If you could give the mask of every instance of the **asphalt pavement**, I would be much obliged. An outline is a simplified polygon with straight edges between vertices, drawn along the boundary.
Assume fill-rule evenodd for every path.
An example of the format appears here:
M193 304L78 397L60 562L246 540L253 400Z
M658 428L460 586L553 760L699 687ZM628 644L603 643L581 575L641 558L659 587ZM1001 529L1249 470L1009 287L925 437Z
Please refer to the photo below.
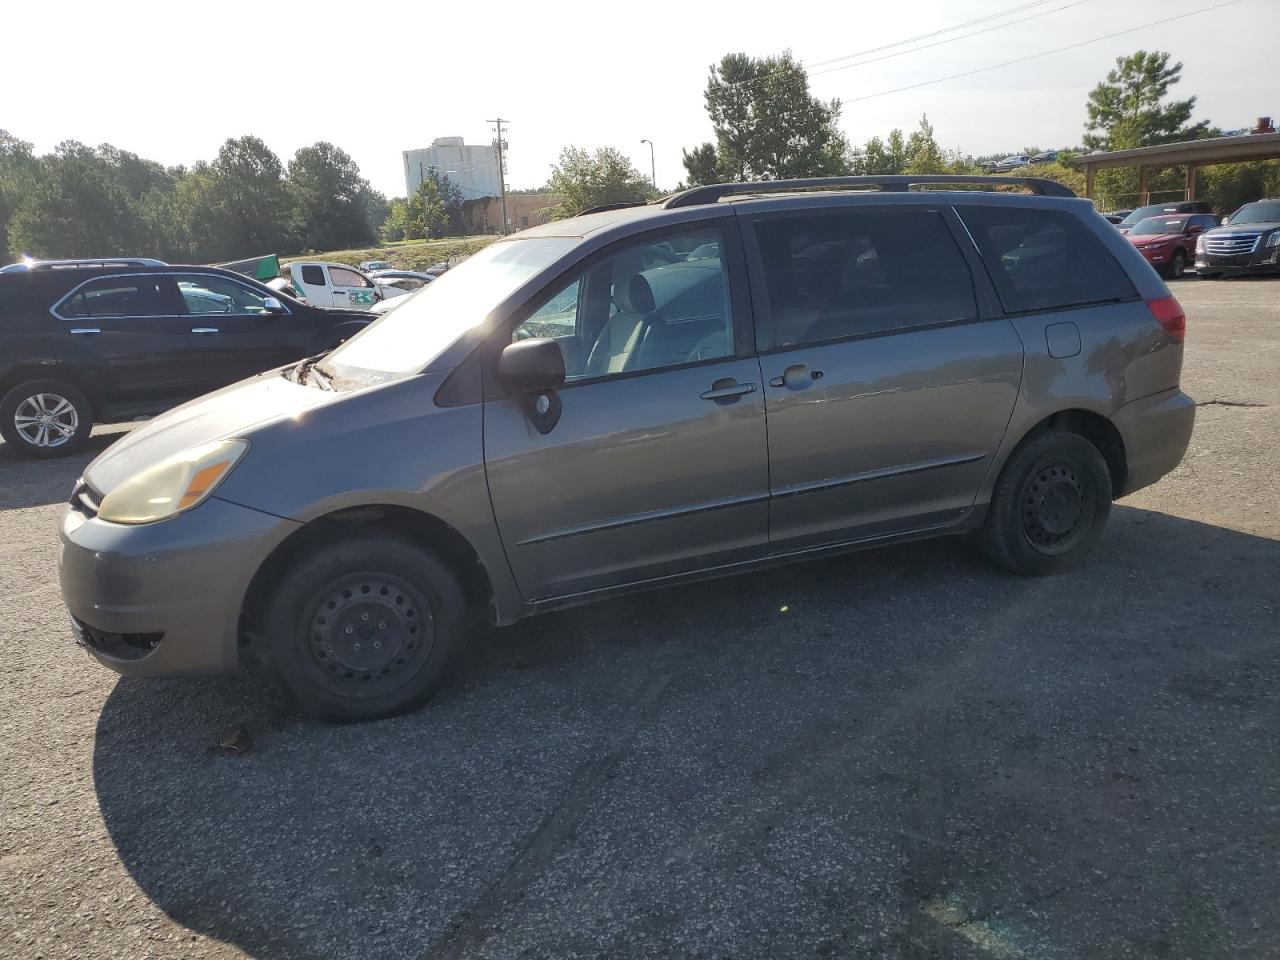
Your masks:
M1190 315L1184 386L1201 404L1189 457L1172 476L1118 504L1099 550L1079 572L1030 580L996 571L958 539L909 545L637 596L479 633L452 683L423 711L379 723L337 727L303 720L261 680L127 681L101 669L73 645L55 579L55 529L74 478L125 426L100 429L88 455L38 464L0 453L0 957L523 958L549 957L1274 958L1280 949L1280 447L1280 281L1186 281L1173 285Z

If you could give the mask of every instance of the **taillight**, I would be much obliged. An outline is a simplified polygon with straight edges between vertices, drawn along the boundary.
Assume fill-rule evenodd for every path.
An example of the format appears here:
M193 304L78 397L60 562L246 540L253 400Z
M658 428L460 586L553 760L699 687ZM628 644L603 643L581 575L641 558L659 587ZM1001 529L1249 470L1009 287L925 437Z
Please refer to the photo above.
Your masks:
M1184 342L1186 327L1186 317L1183 309L1175 297L1171 296L1146 301L1148 307L1155 319L1171 338L1178 342Z

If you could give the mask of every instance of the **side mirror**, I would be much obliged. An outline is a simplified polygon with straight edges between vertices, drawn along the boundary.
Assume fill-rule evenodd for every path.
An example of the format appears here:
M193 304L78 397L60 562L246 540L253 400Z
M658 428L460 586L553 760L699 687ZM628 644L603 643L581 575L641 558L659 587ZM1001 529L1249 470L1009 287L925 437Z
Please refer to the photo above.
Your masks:
M1195 235L1203 232L1205 228L1201 225L1193 225L1188 228L1187 233L1190 235Z
M507 345L503 350L498 361L498 378L506 388L515 393L526 393L550 389L563 384L565 377L564 357L560 347L553 339L543 337L523 340Z
M279 315L285 313L285 308L281 301L274 297L266 297L263 302L263 308L268 314Z

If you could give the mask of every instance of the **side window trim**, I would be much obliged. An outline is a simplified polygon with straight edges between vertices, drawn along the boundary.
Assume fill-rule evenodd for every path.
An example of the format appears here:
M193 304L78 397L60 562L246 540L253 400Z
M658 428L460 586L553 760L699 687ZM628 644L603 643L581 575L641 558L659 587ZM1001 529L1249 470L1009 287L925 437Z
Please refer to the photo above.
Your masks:
M652 368L579 378L567 382L559 389L570 389L600 382L626 379L696 366L706 366L754 357L757 351L753 336L752 305L736 210L729 209L719 216L692 220L659 227L620 238L578 260L558 273L496 327L486 346L485 399L499 399L505 395L496 384L497 346L506 344L518 326L530 317L544 300L579 277L585 278L593 268L626 248L663 239L675 234L714 229L720 234L721 262L728 277L729 306L734 338L734 349L731 355ZM577 309L581 310L581 290Z
M79 322L87 320L139 320L178 315L177 304L172 303L172 290L168 290L170 301L166 306L163 293L157 293L161 307L168 306L168 312L134 315L100 315L86 314L82 316L65 316L58 310L77 295L87 286L98 281L117 279L127 279L143 277L161 277L160 286L168 288L173 285L171 280L166 284L168 274L157 272L135 273L102 274L84 279L61 297L49 308L49 313L56 319L64 323Z
M878 203L871 204L843 204L811 208L786 208L739 216L748 265L758 353L763 356L800 349L804 346L823 346L913 332L985 322L1002 316L998 300L983 267L979 250L970 237L965 241L968 230L948 204ZM799 216L834 216L862 213L881 215L905 214L912 212L929 212L939 216L967 269L973 289L976 317L855 333L802 344L778 344L765 275L764 263L755 228L755 221L793 218Z

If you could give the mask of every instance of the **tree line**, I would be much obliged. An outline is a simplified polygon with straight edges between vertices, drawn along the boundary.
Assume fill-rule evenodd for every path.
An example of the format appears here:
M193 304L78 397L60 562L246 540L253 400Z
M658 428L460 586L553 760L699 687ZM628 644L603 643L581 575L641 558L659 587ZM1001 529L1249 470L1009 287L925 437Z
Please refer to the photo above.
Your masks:
M370 186L349 154L325 141L298 150L286 166L257 136L227 139L212 161L170 168L108 144L93 147L74 141L63 142L47 155L36 155L30 143L0 129L0 261L25 255L40 257L155 256L174 262L210 262L266 253L288 253L368 245L390 210L384 196Z

